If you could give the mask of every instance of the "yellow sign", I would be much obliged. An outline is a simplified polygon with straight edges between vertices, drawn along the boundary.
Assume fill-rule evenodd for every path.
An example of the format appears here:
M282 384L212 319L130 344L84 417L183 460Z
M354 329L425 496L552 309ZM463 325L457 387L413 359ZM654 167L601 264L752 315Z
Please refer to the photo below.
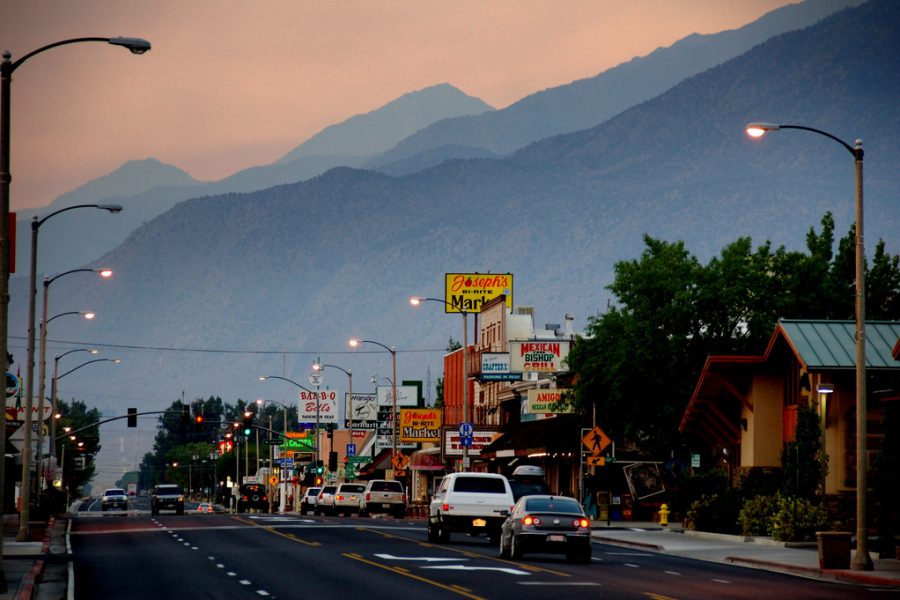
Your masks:
M274 486L278 484L279 482L278 477L274 475L272 475L269 480L270 485Z
M399 452L393 455L391 462L393 467L399 471L404 470L409 463L409 457Z
M606 458L601 456L588 456L585 463L589 466L605 466L606 462Z
M588 450L595 456L599 456L611 443L611 441L605 433L596 425L592 430L587 433L583 438L583 443Z
M442 423L442 409L436 408L410 408L400 410L399 420L400 424L400 431L399 438L401 442L428 442L439 443Z
M506 295L506 306L512 310L513 277L511 273L496 274L486 273L446 273L445 278L445 312L450 313L480 313L483 304L501 295Z

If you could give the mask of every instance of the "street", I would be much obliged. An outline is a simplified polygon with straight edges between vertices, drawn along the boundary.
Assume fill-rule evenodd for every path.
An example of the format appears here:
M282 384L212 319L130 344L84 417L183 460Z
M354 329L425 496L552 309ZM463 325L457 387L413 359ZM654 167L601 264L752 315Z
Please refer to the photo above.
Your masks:
M569 598L599 597L614 598L845 598L871 597L873 592L858 586L809 580L762 571L595 543L591 565L568 564L561 555L526 555L523 561L501 560L495 547L482 538L454 535L449 544L427 544L424 520L381 518L347 518L254 514L246 515L198 514L187 508L184 516L164 514L156 518L139 509L122 514L101 513L88 502L74 517L71 537L75 568L75 598L85 599L127 594L130 599L187 597L194 598L299 598L311 595L341 598L364 595L365 600L431 598Z

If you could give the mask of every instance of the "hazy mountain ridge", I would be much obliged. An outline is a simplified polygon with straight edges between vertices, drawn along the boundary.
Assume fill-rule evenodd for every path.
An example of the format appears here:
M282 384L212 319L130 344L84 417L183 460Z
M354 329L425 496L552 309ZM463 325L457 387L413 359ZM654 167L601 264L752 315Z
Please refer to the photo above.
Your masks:
M352 369L362 380L353 389L369 390L368 374L389 372L389 356L376 348L350 353L345 341L354 335L397 346L399 379L424 379L427 366L440 377L439 363L449 336L459 339L460 318L445 315L437 304L412 310L406 300L412 294L441 297L444 272L514 272L516 305L534 305L537 324L560 321L565 313L575 314L577 327L605 307L614 261L638 256L644 233L670 240L685 239L688 250L706 260L740 235L802 249L807 231L828 211L834 211L840 236L853 220L853 168L851 155L832 141L803 132L781 131L761 141L749 141L742 129L749 120L803 121L852 141L858 134L866 140L866 230L869 253L881 237L895 255L900 224L898 168L900 129L896 100L900 84L899 4L882 0L842 13L809 29L780 36L731 61L703 73L593 129L543 140L504 159L453 160L401 178L343 167L306 181L251 193L212 196L185 201L136 230L124 244L97 261L117 269L115 280L100 283L72 277L53 285L52 310L93 307L100 315L95 323L53 322L50 339L172 348L167 351L122 349L124 363L103 374L102 391L77 376L67 380L63 395L84 395L106 407L167 405L185 389L189 395L217 393L226 399L264 397L291 398L294 389L260 388L255 376L269 372L302 379L315 357ZM24 335L22 301L11 305L11 334ZM343 390L344 380L332 376L328 383Z
M658 95L685 79L734 57L773 36L810 25L844 7L861 4L862 0L830 0L819 2L808 2L782 7L741 28L708 35L693 34L666 48L660 48L643 57L638 57L592 77L532 94L506 108L482 115L452 118L437 122L404 140L395 147L365 164L366 168L378 169L436 147L480 148L499 155L505 155L532 142L551 136L594 127L626 109Z

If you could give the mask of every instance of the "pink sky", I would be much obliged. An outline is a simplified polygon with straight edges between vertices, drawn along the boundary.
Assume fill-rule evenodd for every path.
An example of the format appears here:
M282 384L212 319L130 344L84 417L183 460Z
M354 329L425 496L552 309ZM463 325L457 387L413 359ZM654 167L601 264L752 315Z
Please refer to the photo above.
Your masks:
M55 49L32 58L14 73L12 93L11 209L45 206L61 194L118 168L124 161L152 157L181 168L199 180L217 180L243 168L274 161L328 125L377 108L407 92L446 82L500 109L531 93L593 75L694 33L711 33L739 27L790 1L782 0L358 0L327 2L275 0L80 0L76 2L0 0L0 49L10 49L14 60L41 46L70 37L130 35L151 40L154 49L141 57L104 44L78 44Z

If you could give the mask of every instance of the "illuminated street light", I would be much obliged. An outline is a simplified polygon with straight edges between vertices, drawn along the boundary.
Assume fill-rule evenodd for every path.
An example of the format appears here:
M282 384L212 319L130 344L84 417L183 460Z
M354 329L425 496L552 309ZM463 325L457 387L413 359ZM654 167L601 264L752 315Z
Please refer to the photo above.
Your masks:
M392 375L391 379L392 395L392 465L395 456L397 455L399 422L397 410L397 391L396 368L396 350L378 341L357 339L349 339L349 345L355 348L364 343L370 343L381 347L388 351L391 355L392 363Z
M463 320L463 329L462 348L463 352L462 397L463 407L462 420L465 424L469 422L468 381L469 366L468 363L467 324L467 312L460 310ZM443 304L447 307L453 307L450 303L442 299L413 296L409 301L412 306L419 307L423 301L431 301ZM462 449L463 463L463 471L467 471L470 467L469 460L469 445L464 445Z
M840 144L854 157L855 168L856 216L855 238L856 288L855 292L856 352L855 366L856 370L856 510L856 551L851 564L852 570L873 570L873 562L868 551L867 510L867 406L865 340L865 270L863 202L863 163L864 153L862 140L856 139L854 146L827 132L806 126L752 122L745 127L747 134L755 138L760 138L768 132L784 129L795 129L815 133L828 138Z

